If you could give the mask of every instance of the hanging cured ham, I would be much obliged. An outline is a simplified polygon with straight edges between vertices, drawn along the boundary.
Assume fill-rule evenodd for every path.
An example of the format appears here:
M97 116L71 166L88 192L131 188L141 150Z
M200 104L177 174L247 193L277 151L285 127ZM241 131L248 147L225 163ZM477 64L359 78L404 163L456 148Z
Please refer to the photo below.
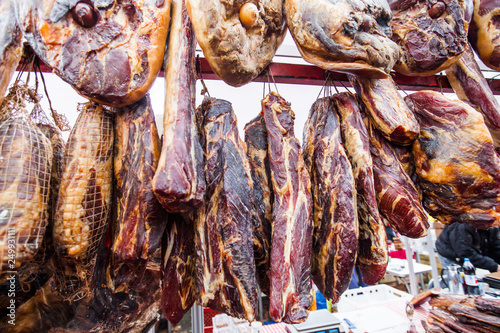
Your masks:
M393 32L392 39L398 44L401 56L393 68L398 72L406 75L417 76L427 76L435 74L447 68L462 55L467 45L467 34L471 12L471 0L439 0L435 1L401 0L388 0L393 16L390 24Z
M493 139L497 152L500 152L500 104L495 97L475 60L473 52L469 46L466 51L459 60L446 70L446 74L449 81L458 97L463 101L469 102L479 110L483 115L487 126Z
M38 251L44 236L48 218L47 213L53 152L50 141L28 118L28 114L25 108L25 100L31 95L26 87L14 86L0 109L0 254L0 282L5 282L11 271L18 271L30 263Z
M187 9L195 30L197 40L206 58L214 72L226 83L233 86L241 86L249 82L258 75L271 61L278 47L283 40L286 30L282 0L256 0L247 2L239 0L186 0Z
M191 211L203 204L206 186L203 165L204 158L195 121L196 72L194 62L196 42L192 26L186 9L184 0L172 0L172 15L167 54L165 61L165 79L166 85L164 125L162 152L156 173L153 180L153 189L162 206L168 211L174 213L183 213Z
M464 222L476 228L486 229L496 222L500 221L499 209L500 197L500 160L494 149L492 138L488 131L481 114L466 103L449 99L436 92L428 91L422 91L410 95L405 99L415 112L421 125L421 136L413 145L413 151L418 179L418 183L423 192L423 204L428 213L443 223Z
M494 70L500 70L500 28L498 24L498 21L500 13L500 7L497 2L490 0L475 0L472 19L470 25L468 39L474 49L484 64Z
M141 280L150 257L161 247L161 238L166 225L166 214L153 192L152 181L158 162L160 154L160 141L156 127L150 98L147 94L143 99L129 106L116 109L115 117L114 163L114 189L113 194L114 212L111 224L111 232L110 261L107 284L110 289L116 292L125 291L130 287L137 287Z
M0 34L0 103L1 103L7 90L10 81L21 58L22 52L22 34L15 18L15 0L2 0L0 4L0 25L2 28Z
M396 44L390 40L391 31L389 24L391 17L390 8L385 0L354 1L350 0L333 1L285 0L284 4L288 27L303 58L307 61L323 69L355 74L365 77L380 78L386 78L399 56L399 52Z
M257 287L253 247L253 214L254 208L252 182L245 144L239 137L235 115L230 102L207 97L202 104L201 111L203 116L202 125L202 140L206 158L205 171L207 183L206 204L196 213L195 228L195 243L197 255L196 272L199 295L198 300L199 304L238 318L244 318L250 321L254 320L257 309Z
M417 238L426 236L429 225L426 214L420 202L419 194L417 189L410 178L402 167L394 150L390 145L374 127L369 121L367 127L370 139L370 147L373 164L374 183L377 196L377 201L380 214L388 221L393 228L403 235L412 238Z
M409 145L415 140L419 133L419 125L414 115L405 103L398 91L396 85L391 77L384 79L370 79L362 78L350 75L349 80L355 89L358 97L372 123L380 132L385 138L393 142L404 145Z
M180 215L174 214L169 214L169 223L165 239L165 251L162 270L163 277L161 305L165 316L173 326L177 325L181 320L186 312L191 308L195 301L197 292L195 268L196 262L196 256L194 236L194 224L191 218L185 218Z
M146 1L123 1L101 0L97 1L53 0L40 1L36 0L16 1L18 21L26 39L38 56L59 76L68 83L80 94L99 103L115 106L121 106L131 104L144 97L161 69L170 17L170 0Z
M75 283L66 281L75 278L82 282L88 282L87 276L91 275L99 247L105 234L111 206L113 157L113 117L98 104L90 102L85 104L69 136L63 160L63 174L59 191L53 231L54 245L58 259L54 264L64 266L58 272L61 276L61 283L69 286L69 292L73 292Z
M377 283L384 276L388 262L387 238L384 225L378 210L373 175L373 164L370 152L370 142L367 129L363 121L360 107L354 95L349 93L341 93L333 96L332 99L340 116L343 143L353 169L354 181L357 193L357 208L359 224L359 232L357 265L360 269L363 281L369 285Z
M268 296L270 292L270 285L268 273L270 268L270 260L272 229L272 204L274 200L274 195L272 191L271 174L269 163L268 143L267 134L265 123L263 116L259 114L258 116L245 125L245 141L247 145L247 154L250 165L253 184L253 195L257 217L253 220L257 223L254 226L254 253L260 290Z
M322 294L334 303L338 302L341 294L346 290L349 285L357 256L359 227L356 205L356 192L351 164L342 145L341 131L339 119L333 98L325 97L316 101L311 108L304 132L304 154L311 177L311 190L314 202L313 211L314 232L313 237L312 275L314 282Z
M277 94L271 93L266 96L262 102L263 113L267 130L269 159L274 197L272 218L273 224L270 275L270 315L276 321L284 321L288 323L296 323L306 321L308 314L307 310L310 306L312 299L311 269L312 239L313 226L312 219L312 202L310 177L304 162L302 150L298 141L295 137L293 128L295 115L291 109L290 104Z

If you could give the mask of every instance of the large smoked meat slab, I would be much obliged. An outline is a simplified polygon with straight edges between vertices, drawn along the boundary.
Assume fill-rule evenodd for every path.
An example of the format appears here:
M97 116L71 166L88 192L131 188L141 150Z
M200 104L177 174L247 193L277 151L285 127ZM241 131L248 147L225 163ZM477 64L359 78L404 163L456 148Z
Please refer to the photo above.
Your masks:
M449 81L458 97L463 101L469 102L479 110L484 116L485 122L492 136L497 152L500 152L500 104L495 97L492 92L478 65L475 60L473 52L469 46L460 59L454 63L451 67L446 70L446 74Z
M206 205L197 212L195 243L198 258L196 268L200 304L236 317L254 320L257 309L257 293L256 270L253 249L253 229L254 208L252 182L245 144L239 137L235 115L230 102L207 97L202 104L201 112L203 113L202 129L202 140L206 157L205 171L207 184Z
M53 233L55 250L58 256L56 264L68 267L77 266L77 273L80 279L86 280L94 262L100 244L105 234L111 205L113 157L113 118L98 104L90 102L85 104L69 136L65 152L63 164L63 174L60 186L55 216Z
M2 101L10 81L22 56L22 33L16 21L14 3L17 0L2 0L0 3L0 25L2 28L0 34L0 104Z
M8 271L17 271L30 262L37 253L43 239L46 230L52 159L53 151L49 139L33 124L27 118L27 111L21 106L26 96L14 87L6 98L0 110L0 237L0 281L4 282L9 275Z
M253 195L257 217L254 222L254 253L260 290L268 296L270 285L268 273L270 268L270 259L272 232L272 205L274 198L272 190L271 175L269 164L269 159L267 133L263 116L260 113L258 116L245 125L245 141L247 145L247 154L250 165L253 184Z
M169 25L170 15L170 0L144 1L133 0L125 1L102 0L96 1L56 0L15 0L17 8L17 18L26 39L37 55L59 76L68 83L80 94L99 103L115 106L129 105L144 97L161 69Z
M423 192L423 204L427 212L443 223L464 222L476 228L486 229L496 222L500 221L499 209L500 197L500 160L496 153L491 136L480 113L464 102L449 99L436 92L428 91L422 91L410 95L406 99L416 113L421 126L421 136L413 145L413 151L418 179L418 183Z
M129 286L135 287L140 281L145 271L148 260L161 246L161 238L166 225L166 213L154 194L152 187L152 180L159 160L161 143L159 138L149 95L146 95L143 99L129 106L116 109L115 120L114 165L114 192L113 196L114 206L113 217L111 225L112 233L110 263L108 275L108 286L111 290L118 291L127 290Z
M206 187L203 166L203 151L200 143L195 118L196 73L194 61L196 41L191 23L185 7L184 0L172 0L172 15L167 54L165 61L165 77L166 87L163 144L159 163L153 182L154 191L162 206L168 211L174 213L188 212L202 205Z
M340 296L349 286L357 255L359 230L356 203L356 192L352 168L342 144L340 123L333 99L326 97L317 100L312 106L306 123L303 149L306 163L311 177L313 201L313 219L314 225L312 267L312 275L314 282L322 294L334 303L338 302Z
M295 116L288 102L274 92L265 97L262 103L263 112L268 136L268 145L269 159L274 197L272 218L273 224L270 275L270 315L274 320L295 323L306 320L312 299L311 270L312 240L313 227L312 218L312 203L310 177L305 164L301 147L294 135L293 125Z
M169 220L165 241L165 251L162 270L163 277L161 305L165 316L175 327L181 320L186 312L191 308L195 301L197 292L195 268L196 260L194 224L191 218L182 216L177 214L169 214L168 218Z
M197 40L206 58L214 72L226 83L233 86L241 86L249 82L258 75L267 67L284 38L286 31L285 19L283 11L283 0L255 0L251 1L233 0L186 0L187 9L195 30Z
M498 22L498 18L500 14L500 7L495 0L473 0L474 6L473 14L468 34L468 39L474 49L485 65L496 71L500 70L500 27Z
M373 163L370 152L370 141L366 127L363 121L360 107L354 95L349 93L341 93L333 96L332 98L341 119L341 126L343 143L353 169L353 173L357 194L357 207L359 226L357 265L360 269L363 281L368 284L375 284L384 276L388 262L387 238L384 225L378 210L373 175Z
M393 14L391 22L392 33L392 40L396 42L400 49L401 56L394 66L395 70L405 75L424 76L432 75L444 70L460 57L467 47L467 32L472 11L471 0L440 0L436 1L400 0L388 0Z
M389 24L391 17L390 8L385 0L354 1L350 0L329 1L285 0L284 5L289 29L302 56L305 60L327 70L356 74L365 77L386 78L399 56L398 46L390 40L391 31Z
M410 178L406 173L399 161L394 150L378 131L374 127L369 121L367 127L370 139L370 147L372 158L375 190L377 194L377 200L379 211L383 217L385 217L392 227L396 229L400 234L412 238L417 238L425 236L429 227L426 214L422 207L417 189Z
M385 138L393 142L403 145L410 145L415 140L419 133L419 125L414 115L405 103L397 89L395 83L391 77L384 79L370 79L362 78L350 75L349 80L355 89L360 102L364 105L364 110L371 120L373 124Z

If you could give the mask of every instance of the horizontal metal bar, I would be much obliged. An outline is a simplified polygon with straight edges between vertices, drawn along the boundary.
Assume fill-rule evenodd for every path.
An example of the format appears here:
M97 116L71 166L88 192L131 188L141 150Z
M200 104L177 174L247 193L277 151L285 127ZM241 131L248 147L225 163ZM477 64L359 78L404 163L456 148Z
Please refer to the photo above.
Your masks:
M286 84L309 85L324 85L327 71L312 65L291 64L283 63L272 63L252 82L267 82L267 81ZM445 75L440 74L431 76L421 77L412 77L393 72L392 75L396 83L401 90L415 91L424 90L432 90L452 93L453 91ZM219 80L218 76L213 72L206 58L200 58L200 70L204 79L211 80ZM341 73L330 72L329 75L334 84L344 85L348 87L350 86L346 75ZM500 79L487 79L490 87L495 95L500 95ZM43 72L53 72L49 67L42 63L40 63ZM159 75L163 77L163 70Z

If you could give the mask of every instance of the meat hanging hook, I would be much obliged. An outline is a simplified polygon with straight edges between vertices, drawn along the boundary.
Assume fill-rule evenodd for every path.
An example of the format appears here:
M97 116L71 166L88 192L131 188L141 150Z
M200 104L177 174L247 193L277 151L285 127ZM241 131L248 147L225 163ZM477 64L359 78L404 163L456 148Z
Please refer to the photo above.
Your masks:
M202 85L201 95L206 96L204 95L208 95L209 98L211 98L211 96L205 83L202 75L201 66L201 61L199 55L197 55L196 58L195 65L196 71L199 76L200 81Z
M344 88L347 92L351 93L351 92L348 88L343 82L342 80L339 80L339 82Z
M329 71L324 71L326 72L324 84L323 84L321 89L320 90L316 99L319 99L322 92L323 92L323 96L326 97L326 87L328 83L329 75Z
M51 113L51 114L56 125L61 131L69 131L71 128L67 119L64 115L59 113L53 108L51 100L48 92L46 83L43 75L38 57L37 58L36 65L38 69L44 89L45 96L47 97L48 102ZM37 89L38 87L38 79L37 81Z
M268 75L269 73L272 79L277 93L279 94L279 91L277 85L275 81L274 76L270 67L268 67Z
M493 83L495 79L499 76L500 76L500 73L495 75L489 79L488 79L487 83L488 81L488 86Z
M440 89L440 92L443 96L444 95L443 92L442 82L441 81L443 76L442 72L438 75L440 76L436 78L436 80Z

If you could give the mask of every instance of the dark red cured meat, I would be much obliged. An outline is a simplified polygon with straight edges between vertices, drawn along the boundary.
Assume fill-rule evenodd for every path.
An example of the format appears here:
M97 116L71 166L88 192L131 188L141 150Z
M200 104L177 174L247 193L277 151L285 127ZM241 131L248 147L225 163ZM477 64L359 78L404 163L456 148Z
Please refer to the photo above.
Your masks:
M405 172L398 159L394 150L390 145L374 127L370 122L367 127L370 138L370 147L372 158L375 190L377 194L377 200L379 211L400 234L412 238L417 238L425 236L429 227L426 214L421 205L418 191L410 178Z
M479 110L484 115L486 124L492 136L497 151L500 151L500 104L494 96L478 65L475 60L473 52L469 46L460 59L446 70L446 75L456 94L461 100L469 102Z
M197 292L195 271L196 257L194 234L194 223L191 218L185 218L180 215L174 214L169 214L169 224L165 238L166 248L163 261L162 294L161 305L165 316L169 322L175 326L180 322L186 312L191 308L195 301Z
M272 204L274 197L272 190L271 175L269 163L267 133L263 116L259 114L258 116L245 125L245 141L247 145L247 154L250 165L253 184L253 194L257 217L254 220L254 253L260 290L265 294L269 295L270 282L268 274L270 266L271 236L272 238Z
M312 299L311 268L312 242L313 225L312 220L312 201L310 179L309 173L305 165L301 147L294 135L293 125L295 117L289 103L275 93L271 93L263 99L262 106L268 137L268 149L274 196L273 211L273 228L270 275L270 315L276 321L284 321L288 323L296 323L306 320Z
M117 107L132 104L145 96L161 69L163 60L170 18L170 0L158 1L103 1L45 0L43 1L15 1L17 20L26 39L37 55L59 76L80 94L99 103ZM90 3L91 10L97 14L95 24L85 27L80 25L71 11L78 2Z
M152 180L159 160L161 144L156 127L150 98L147 94L143 99L129 106L116 109L115 118L114 167L114 214L111 224L112 232L110 270L108 285L112 291L126 290L130 287L136 287L141 280L146 268L149 257L161 247L161 236L166 225L166 213L153 193Z
M471 0L388 0L393 16L390 23L392 30L392 40L398 44L401 56L394 66L395 70L401 74L413 76L427 76L435 74L447 68L462 55L467 45L467 34L471 12Z
M314 202L313 211L314 230L313 239L312 276L315 284L323 295L334 303L338 302L341 294L346 290L349 285L357 257L359 228L356 207L356 192L352 168L342 144L340 124L334 100L328 97L317 100L312 106L306 126L303 149L311 177L311 190Z
M203 151L199 141L199 136L195 120L196 71L194 62L196 41L191 23L183 0L173 0L172 5L172 13L171 32L169 36L167 55L165 61L165 75L166 87L163 143L161 155L157 170L153 182L154 191L162 206L168 211L174 213L185 213L203 205L206 186L203 168Z
M422 91L410 95L406 99L415 112L421 125L421 137L413 144L413 153L416 167L417 181L423 193L423 204L428 213L443 223L464 222L476 228L486 229L500 220L499 210L500 196L500 160L494 149L493 141L484 122L483 116L472 107L465 103L457 100L451 100L436 92L428 91Z
M357 195L357 208L359 224L359 231L357 265L360 269L363 281L368 284L375 284L384 276L388 262L387 238L384 224L378 210L373 175L373 164L370 152L370 143L368 133L362 117L360 107L357 102L355 95L348 93L341 93L333 96L332 98L341 119L341 127L344 146L352 166Z
M500 33L500 21L499 17L500 13L500 4L498 0L475 0L474 2L473 15L468 34L468 39L471 45L485 65L492 69L497 71L500 70L500 45L499 41Z
M400 95L392 78L382 79L369 79L357 77L350 75L349 80L355 89L360 102L364 106L364 110L374 125L387 140L403 145L409 145L417 138L419 131L419 125L414 115L409 109Z
M207 186L205 205L197 213L195 224L195 243L197 254L196 268L199 304L228 314L234 317L245 318L250 321L254 320L257 309L257 286L253 247L253 226L254 210L252 181L244 144L239 137L235 114L229 101L207 98L202 104L202 140L206 157L205 171Z

